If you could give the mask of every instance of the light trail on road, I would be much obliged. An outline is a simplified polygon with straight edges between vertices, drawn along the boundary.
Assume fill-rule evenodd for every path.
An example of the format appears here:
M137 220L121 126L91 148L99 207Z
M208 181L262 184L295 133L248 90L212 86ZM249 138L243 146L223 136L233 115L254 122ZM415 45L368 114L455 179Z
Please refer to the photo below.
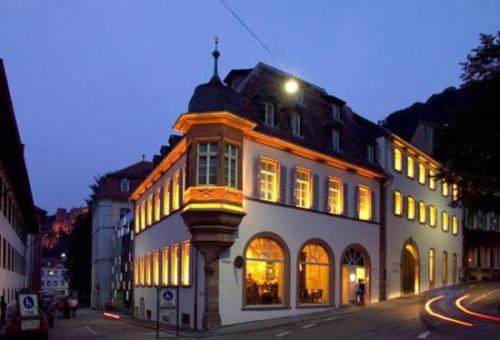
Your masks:
M445 296L441 295L431 299L426 302L425 307L426 312L433 316L443 320L447 321L467 327L471 327L474 325L471 323L451 318L436 312L432 310L431 305L434 302L443 298Z
M461 304L462 301L469 297L469 295L465 295L455 300L455 305L463 312L470 315L481 318L495 321L500 322L500 318L490 315L474 312L468 309Z

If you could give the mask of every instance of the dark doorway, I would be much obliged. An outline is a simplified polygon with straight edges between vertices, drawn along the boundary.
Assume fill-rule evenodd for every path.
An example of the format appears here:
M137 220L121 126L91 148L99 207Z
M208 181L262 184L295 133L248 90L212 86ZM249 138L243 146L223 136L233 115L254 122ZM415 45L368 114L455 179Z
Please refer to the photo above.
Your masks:
M402 288L403 294L411 294L415 293L415 270L416 266L415 259L412 253L405 247L403 250L402 263Z

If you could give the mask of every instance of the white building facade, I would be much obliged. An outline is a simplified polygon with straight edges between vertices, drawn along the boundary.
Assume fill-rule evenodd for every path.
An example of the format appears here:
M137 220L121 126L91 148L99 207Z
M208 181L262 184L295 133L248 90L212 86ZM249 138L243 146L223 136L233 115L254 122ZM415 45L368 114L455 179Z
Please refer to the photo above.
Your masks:
M67 275L67 269L62 261L55 259L48 259L43 262L41 269L41 288L42 294L51 295L57 298L61 298L69 296L69 281Z

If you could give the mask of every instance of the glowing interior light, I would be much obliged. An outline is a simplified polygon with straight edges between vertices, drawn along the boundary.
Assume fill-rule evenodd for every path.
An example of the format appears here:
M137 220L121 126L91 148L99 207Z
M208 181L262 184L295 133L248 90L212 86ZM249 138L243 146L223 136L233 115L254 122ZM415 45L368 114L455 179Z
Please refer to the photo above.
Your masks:
M298 85L297 81L293 80L294 79L289 79L285 84L285 88L286 92L290 93L291 94L296 93L298 89Z
M349 276L350 283L351 282L355 282L356 280L356 275L353 273L352 272Z

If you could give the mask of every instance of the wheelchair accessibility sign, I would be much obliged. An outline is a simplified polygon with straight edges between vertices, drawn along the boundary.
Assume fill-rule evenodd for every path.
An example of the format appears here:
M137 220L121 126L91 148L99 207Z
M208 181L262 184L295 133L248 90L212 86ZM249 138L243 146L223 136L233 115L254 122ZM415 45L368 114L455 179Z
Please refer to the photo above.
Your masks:
M160 292L160 297L159 295L160 301L160 308L165 309L174 309L176 308L177 298L177 291L174 289L162 289Z
M21 318L25 318L38 317L39 315L38 298L37 294L19 294L18 302L19 306L19 311Z

